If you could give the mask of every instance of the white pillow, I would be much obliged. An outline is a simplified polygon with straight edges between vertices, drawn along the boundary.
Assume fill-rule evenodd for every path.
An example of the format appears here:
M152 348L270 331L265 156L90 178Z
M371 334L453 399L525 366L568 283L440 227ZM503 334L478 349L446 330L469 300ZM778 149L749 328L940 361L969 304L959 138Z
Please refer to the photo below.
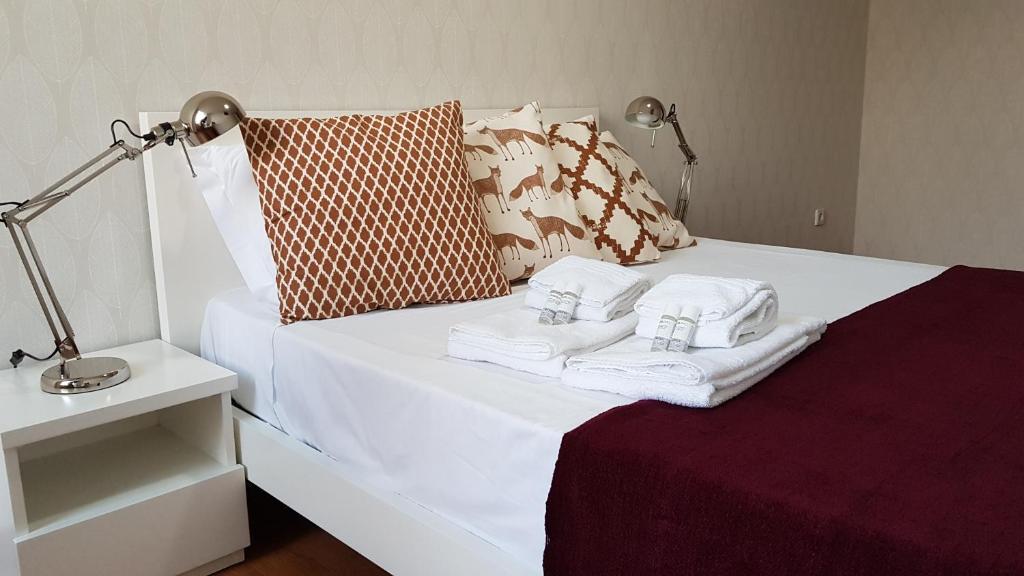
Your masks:
M205 200L216 225L249 290L260 300L277 303L276 269L265 228L259 197L259 191L252 174L252 169L244 145L208 146L193 149L191 156L196 174L194 184Z

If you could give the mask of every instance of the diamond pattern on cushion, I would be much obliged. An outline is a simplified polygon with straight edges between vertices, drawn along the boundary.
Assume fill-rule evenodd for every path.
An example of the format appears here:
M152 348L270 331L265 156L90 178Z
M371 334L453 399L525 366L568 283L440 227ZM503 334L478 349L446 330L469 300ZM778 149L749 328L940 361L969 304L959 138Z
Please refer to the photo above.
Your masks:
M400 308L414 303L458 301L506 295L510 289L481 216L463 159L462 110L458 101L398 115L356 115L331 118L247 119L240 125L261 196L264 218L276 265L282 322L340 317L380 308Z
M612 158L617 170L622 176L629 195L639 208L639 212L647 229L657 240L658 247L665 250L686 247L693 244L693 240L683 223L676 219L660 195L634 160L609 131L603 131L598 138Z
M553 124L548 127L548 137L562 176L575 201L577 209L593 235L594 241L603 260L623 264L631 264L656 260L660 258L656 237L645 226L638 205L630 195L609 151L601 144L592 117L577 121Z

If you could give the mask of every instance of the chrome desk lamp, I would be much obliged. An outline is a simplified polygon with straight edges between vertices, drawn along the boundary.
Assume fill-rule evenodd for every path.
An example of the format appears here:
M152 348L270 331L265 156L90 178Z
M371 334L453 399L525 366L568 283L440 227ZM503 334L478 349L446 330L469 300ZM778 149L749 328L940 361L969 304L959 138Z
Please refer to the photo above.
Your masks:
M667 112L660 100L650 96L642 96L632 101L627 107L625 113L625 119L629 124L652 131L651 147L654 148L657 131L667 123L672 125L678 140L678 145L684 156L685 162L674 212L674 216L684 223L688 210L694 170L697 163L697 156L687 143L677 118L676 105L672 104Z
M53 336L60 363L45 370L41 377L42 391L56 394L72 394L105 389L126 381L130 376L130 368L124 359L109 357L81 357L71 325L57 297L28 229L30 222L121 161L132 161L161 143L171 146L179 142L191 170L192 167L184 142L197 146L214 139L237 125L245 116L244 110L235 99L225 93L209 91L196 94L185 103L177 121L159 124L143 135L135 134L124 120L115 120L111 125L113 144L100 154L38 194L22 202L7 203L15 207L0 214L0 219L10 232L17 251ZM115 127L121 124L143 143L140 149L116 137ZM16 365L26 354L18 350L10 361Z

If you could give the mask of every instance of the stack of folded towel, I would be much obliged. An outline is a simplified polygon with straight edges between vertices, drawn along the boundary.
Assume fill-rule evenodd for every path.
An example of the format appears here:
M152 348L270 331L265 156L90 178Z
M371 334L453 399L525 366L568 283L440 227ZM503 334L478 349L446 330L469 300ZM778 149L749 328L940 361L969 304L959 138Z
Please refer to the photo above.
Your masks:
M636 332L639 336L655 339L659 322L668 307L680 305L692 306L699 309L699 318L689 346L700 348L731 348L760 338L775 328L777 322L778 298L776 291L769 283L754 280L722 278L684 274L677 274L668 277L649 291L636 303L635 308L640 317Z
M758 382L820 338L826 327L825 320L805 317L778 318L778 295L770 284L758 281L678 274L669 277L647 292L634 306L639 318L635 335L604 349L570 358L562 377L565 383L575 387L607 391L634 398L660 400L689 407L713 407L737 395Z
M531 278L523 307L455 325L449 331L448 354L456 358L488 362L548 377L560 376L570 386L611 392L634 398L655 399L691 407L714 407L749 388L819 339L827 326L824 320L806 317L778 318L778 295L770 284L760 281L676 274L653 287L645 275L614 264L568 256ZM670 345L659 347L657 336L664 340L667 325Z
M488 362L544 376L557 377L562 373L568 358L604 348L628 336L635 331L638 319L632 309L636 301L650 286L650 281L643 275L614 264L570 256L547 267L531 279L524 307L457 324L449 330L448 354L456 358ZM570 306L562 306L563 317L556 323L550 318L545 322L540 321L545 308L552 306L552 295L557 302L561 290L574 293Z
M543 310L552 291L562 286L576 285L580 290L578 302L571 317L579 320L608 321L628 313L637 301L651 286L651 280L644 275L616 264L574 256L568 256L541 271L528 280L529 289L526 296L526 306Z
M684 352L650 352L651 340L640 336L632 336L604 349L571 358L562 376L563 382L573 387L607 391L638 399L654 399L689 407L714 407L734 397L763 379L820 338L826 327L825 320L806 317L788 317L779 321L777 327L760 339L732 348L699 348Z

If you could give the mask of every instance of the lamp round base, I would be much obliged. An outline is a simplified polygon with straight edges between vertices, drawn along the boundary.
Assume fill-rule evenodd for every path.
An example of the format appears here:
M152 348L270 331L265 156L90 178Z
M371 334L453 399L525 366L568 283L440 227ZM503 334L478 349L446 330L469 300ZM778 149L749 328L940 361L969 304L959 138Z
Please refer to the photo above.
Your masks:
M41 377L41 387L44 392L55 394L73 394L96 391L112 387L124 382L130 378L130 369L126 361L119 358L107 357L92 357L66 361L63 375L60 365L53 366L44 371Z

